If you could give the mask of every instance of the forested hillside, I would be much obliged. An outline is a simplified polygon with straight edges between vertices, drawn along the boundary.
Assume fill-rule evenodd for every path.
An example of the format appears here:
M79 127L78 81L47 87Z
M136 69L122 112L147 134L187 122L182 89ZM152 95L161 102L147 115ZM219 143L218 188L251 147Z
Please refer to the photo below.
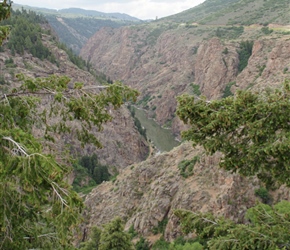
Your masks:
M11 33L8 40L7 44L13 56L17 53L23 55L25 50L32 54L34 56L42 60L47 59L54 64L56 61L54 55L50 52L48 48L44 46L41 39L43 32L50 33L50 30L45 30L40 27L43 25L47 25L47 20L43 17L36 14L35 12L23 10L21 13L19 10L11 13L12 17L13 18L3 21L3 25L7 25L11 26Z
M199 6L177 15L147 23L117 28L102 28L90 38L78 57L64 43L60 43L55 32L43 16L27 10L10 11L10 2L4 0L0 5L0 15L1 25L0 84L0 168L0 249L62 249L139 250L238 249L289 250L290 169L289 162L290 32L285 12L290 9L286 1L208 0ZM155 152L151 141L142 125L123 104L135 101L140 92L140 96L135 104L162 125L172 129L183 143L167 153ZM66 17L57 16L58 20L68 27ZM235 16L238 23L231 23Z
M31 10L36 13L42 14L52 27L57 34L61 42L65 44L77 54L79 53L82 47L93 34L103 27L109 27L116 28L129 25L136 24L142 21L138 19L125 14L115 13L106 13L75 8L64 9L62 10L57 10L41 8L36 8L28 6L22 6L17 4L13 5L13 9L17 10L21 10L23 8L27 10Z

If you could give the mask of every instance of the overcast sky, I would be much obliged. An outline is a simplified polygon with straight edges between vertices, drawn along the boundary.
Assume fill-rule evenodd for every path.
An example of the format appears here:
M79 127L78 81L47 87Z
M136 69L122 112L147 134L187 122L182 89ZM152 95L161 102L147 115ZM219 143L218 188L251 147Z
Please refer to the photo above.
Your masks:
M60 9L74 7L85 9L101 11L102 12L110 13L114 12L125 13L140 19L153 19L171 15L193 7L205 1L205 0L141 0L15 0L14 3L36 7L43 7L53 9Z

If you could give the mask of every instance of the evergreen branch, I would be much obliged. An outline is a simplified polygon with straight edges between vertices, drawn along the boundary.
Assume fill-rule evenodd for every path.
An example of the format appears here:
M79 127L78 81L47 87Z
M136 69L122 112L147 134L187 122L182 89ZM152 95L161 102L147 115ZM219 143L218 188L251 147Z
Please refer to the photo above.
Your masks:
M81 89L85 90L98 89L102 89L109 88L109 86L103 86L97 85L99 86L88 86Z
M265 235L261 233L254 231L248 228L246 228L246 230L252 233L262 236L264 238L268 238L267 235Z
M25 148L11 138L9 137L4 137L1 139L7 140L13 143L18 149L18 150L14 148L13 150L12 148L12 151L16 156L18 152L19 154L19 152L23 154L27 157L29 156L25 150Z
M59 189L60 187L54 182L52 182L51 185L55 193L59 198L63 206L64 204L67 208L68 207L67 202L66 200L62 198L62 197L56 189L54 185L56 185Z
M3 94L5 95L1 97L0 101L3 101L5 98L5 101L9 97L17 97L23 95L31 95L29 94L38 95L48 95L51 93L45 92L18 92L14 93L8 94Z
M50 236L52 235L56 235L56 233L48 233L46 234L45 234L37 236L37 238L48 237L46 236L53 238L58 238L56 237L51 236L53 237ZM35 237L23 237L23 239L32 239Z

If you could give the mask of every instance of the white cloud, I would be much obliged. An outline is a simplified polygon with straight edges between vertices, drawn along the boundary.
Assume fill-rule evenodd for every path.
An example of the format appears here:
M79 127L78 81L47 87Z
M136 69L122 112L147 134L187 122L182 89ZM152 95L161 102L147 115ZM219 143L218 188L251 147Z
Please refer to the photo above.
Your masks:
M54 0L46 1L24 0L19 0L15 3L26 5L49 8L58 9L73 7L75 7L100 11L108 13L116 12L125 13L138 18L143 19L155 19L156 16L160 18L161 17L167 16L178 13L182 11L193 7L205 1L203 0L183 0L179 1L173 0L113 0L101 0L97 1L93 0L70 0L64 1Z

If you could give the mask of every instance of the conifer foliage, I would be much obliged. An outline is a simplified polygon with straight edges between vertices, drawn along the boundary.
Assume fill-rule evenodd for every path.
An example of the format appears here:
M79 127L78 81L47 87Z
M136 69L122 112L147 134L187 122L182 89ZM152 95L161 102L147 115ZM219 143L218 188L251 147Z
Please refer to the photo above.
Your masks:
M2 21L10 17L11 9L11 2L6 0L5 0L1 3L0 4L0 21ZM10 29L11 28L7 25L3 26L0 26L0 45L1 45L3 40L7 38L7 37L9 33Z
M265 204L260 204L248 210L246 216L249 222L245 224L237 223L233 222L232 220L221 217L216 217L211 214L194 213L190 211L180 210L175 211L175 215L180 219L183 232L186 234L193 232L197 233L197 238L207 249L218 250L235 249L240 250L245 249L252 250L285 249L290 249L290 242L289 237L290 227L289 223L290 207L290 203L286 201L282 201L272 207Z
M196 100L194 96L183 95L178 98L179 105L177 113L183 122L190 124L191 128L183 133L183 138L193 141L194 145L202 145L207 153L212 154L219 151L224 154L219 166L230 172L236 172L244 176L256 176L270 188L275 188L284 184L290 187L290 159L289 155L290 135L290 82L286 81L277 90L269 89L259 93L255 93L248 91L238 91L236 95L218 100L208 101L203 97ZM190 211L178 210L174 214L179 218L185 233L194 232L207 249L221 250L228 249L257 249L261 250L276 249L290 249L289 233L290 229L290 202L282 201L272 206L260 204L248 210L245 217L246 224L238 224L231 220L209 214L195 213Z
M290 163L289 150L290 138L289 134L290 130L290 82L286 80L279 89L273 90L268 90L261 93L255 93L248 91L238 91L235 96L231 96L220 100L207 101L204 99L195 100L193 96L184 95L178 98L179 106L177 112L179 116L185 123L190 124L191 128L183 133L183 138L194 141L194 145L201 144L210 155L218 151L222 152L224 156L219 165L226 170L233 172L237 172L244 176L252 176L256 175L270 188L284 184L290 187Z
M124 226L122 221L120 217L116 217L111 221L109 223L105 224L103 230L102 230L94 226L91 230L90 239L87 241L82 243L80 247L81 250L118 250L133 250L134 248L130 238L130 234L124 231Z
M18 75L19 85L7 93L1 93L0 100L0 243L0 249L72 249L72 235L75 231L80 221L80 214L83 204L78 194L71 190L71 186L66 183L65 178L70 171L70 161L63 157L62 151L57 156L51 153L54 146L60 134L74 134L82 144L91 143L101 147L100 142L90 131L93 126L102 131L102 124L111 120L109 108L118 108L126 100L136 99L137 93L119 83L112 84L108 86L94 86L90 88L85 88L82 83L75 83L74 86L69 85L70 79L65 76L61 77L53 76L46 78L28 78L23 75ZM3 1L0 5L0 19L3 20L9 16L10 6L9 2ZM32 132L36 128L43 132L43 138L36 138ZM77 126L73 126L76 120L80 121Z

